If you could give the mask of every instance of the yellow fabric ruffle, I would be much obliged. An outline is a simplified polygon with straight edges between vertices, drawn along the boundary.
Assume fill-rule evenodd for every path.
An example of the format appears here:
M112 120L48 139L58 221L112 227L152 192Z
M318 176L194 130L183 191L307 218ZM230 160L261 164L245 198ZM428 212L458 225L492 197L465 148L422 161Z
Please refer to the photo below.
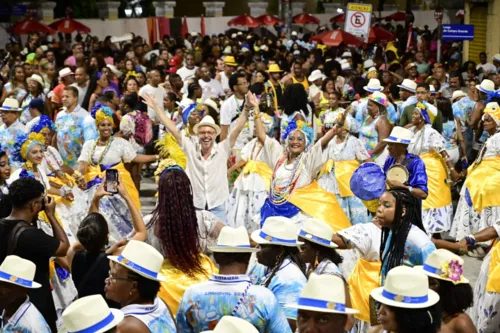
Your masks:
M380 287L380 278L381 262L379 261L373 262L360 258L357 263L348 280L349 289L352 307L358 310L359 314L353 315L358 319L370 323L370 310L369 299L371 291L376 288Z
M266 189L270 188L271 179L273 170L265 163L260 161L248 160L241 173L238 177L245 177L249 174L252 173L256 173L261 177L264 182Z
M120 173L122 182L124 182L126 188L129 195L138 209L141 210L141 204L139 198L139 193L129 173L122 162L112 167L112 169L116 169ZM89 165L87 172L84 176L85 181L88 182L98 177L102 178L105 174L105 171L101 171L100 166L93 166Z
M289 200L293 204L299 208L305 213L330 225L334 230L336 232L351 226L351 224L338 202L335 195L324 190L318 185L316 181L313 181L309 186L294 190Z
M452 203L450 186L446 181L448 177L446 168L442 157L438 153L435 152L431 153L427 153L420 156L425 165L428 179L428 196L422 203L422 208L425 209L439 208L447 206Z
M67 186L71 187L71 188L75 186L75 183L73 178L67 174L64 174L65 178L65 181L63 181L59 178L55 176L49 176L48 178L49 182L56 184L62 187L63 186ZM62 203L67 204L72 204L73 202L57 195L51 194L49 195L54 197L56 201L56 204ZM71 186L67 185L71 183Z
M158 295L169 307L173 314L177 314L178 310L184 292L190 287L195 284L203 282L208 280L212 274L217 274L218 270L213 262L207 256L202 254L202 265L207 275L200 275L193 279L177 269L172 267L168 261L164 260L160 273L166 280L165 282L161 282L160 290Z
M352 176L354 172L360 165L357 160L353 160L349 161L336 161L334 165L335 165L335 175L341 197L349 197L354 195L350 188L350 181Z
M469 168L467 178L465 182L465 185L469 192L474 209L479 213L486 207L500 206L500 177L497 176L500 174L500 157L494 157L492 158L486 158L482 160L480 164L476 166L474 165Z
M486 291L494 293L500 293L500 242L496 241L492 249L491 248L492 253L491 253L487 284L486 285Z
M323 165L321 171L319 172L318 179L325 174L330 174L333 169L334 164L334 160L332 159L328 159Z

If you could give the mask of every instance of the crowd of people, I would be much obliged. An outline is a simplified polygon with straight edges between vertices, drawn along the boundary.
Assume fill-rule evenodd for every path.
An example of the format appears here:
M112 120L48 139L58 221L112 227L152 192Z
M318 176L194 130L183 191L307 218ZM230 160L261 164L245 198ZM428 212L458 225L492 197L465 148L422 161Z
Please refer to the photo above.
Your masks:
M443 44L443 62L436 61L436 32L416 29L414 44L395 42L370 44L360 49L327 47L293 31L290 37L265 38L251 32L203 36L193 33L177 38L167 36L150 46L139 36L114 44L111 38L61 36L60 40L32 33L24 46L13 38L0 53L0 286L0 327L6 332L295 332L363 333L460 332L496 333L500 324L500 247L496 241L500 234L500 53L489 62L484 52L479 55L480 63L462 62L459 44ZM141 180L153 176L157 185L156 205L152 212L141 210ZM464 254L484 260L474 288L464 275Z

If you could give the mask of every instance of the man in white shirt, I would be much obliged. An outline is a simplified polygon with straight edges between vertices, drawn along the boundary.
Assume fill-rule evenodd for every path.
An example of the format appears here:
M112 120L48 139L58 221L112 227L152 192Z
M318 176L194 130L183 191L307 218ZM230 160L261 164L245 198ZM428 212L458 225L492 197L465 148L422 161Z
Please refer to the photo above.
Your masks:
M230 152L247 121L249 110L246 108L242 111L232 131L227 138L221 139L219 143L215 142L216 137L221 133L221 129L215 122L211 116L205 116L193 129L199 140L199 144L196 144L191 140L183 136L173 121L160 110L150 95L145 95L144 98L147 105L155 110L158 116L167 129L174 137L187 155L187 167L186 172L191 182L193 189L193 193L194 205L197 210L207 210L214 214L223 222L225 222L225 203L229 196L229 190L227 174L227 162Z
M86 94L88 89L88 79L89 79L85 68L83 67L78 67L75 72L75 82L69 86L71 86L76 87L78 91L78 105L82 105Z
M309 97L308 95L309 100L314 100L317 94L321 92L322 83L323 81L326 77L321 71L317 69L318 70L314 70L308 78L308 81L312 83L311 84L309 88Z
M222 87L225 93L227 94L231 92L231 89L229 85L229 78L233 73L236 69L238 65L235 60L236 59L232 56L226 56L224 60L224 71L220 73L220 79Z
M480 62L481 63L476 66L476 70L480 70L481 69L484 74L491 73L495 73L498 71L497 70L496 66L491 63L487 62L487 56L485 52L481 52L479 55Z
M139 96L143 96L147 94L154 96L155 100L162 111L164 111L164 100L167 94L166 90L162 87L158 85L161 83L161 75L158 69L152 69L148 74L149 79L149 83L141 88L139 91ZM148 115L155 125L159 125L159 121L157 116L153 109L148 108Z
M210 72L207 66L202 66L200 69L200 75L201 77L198 82L202 89L202 101L211 98L218 98L224 94L221 83L218 81L210 77Z
M176 74L177 74L181 77L184 82L189 78L194 77L197 69L199 68L195 66L194 60L194 56L191 54L187 54L185 60L185 66L184 66L179 69L178 70Z

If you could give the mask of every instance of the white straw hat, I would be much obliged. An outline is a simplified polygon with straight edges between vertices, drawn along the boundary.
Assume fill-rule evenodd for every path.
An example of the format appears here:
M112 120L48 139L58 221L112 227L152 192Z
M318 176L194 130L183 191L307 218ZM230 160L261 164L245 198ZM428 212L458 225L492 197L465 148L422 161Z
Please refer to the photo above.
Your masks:
M203 101L203 105L206 105L212 108L218 113L220 113L219 107L218 107L216 102L213 100L209 98L208 98Z
M62 78L69 75L73 75L74 73L72 72L70 68L66 67L62 69L59 72L59 78Z
M26 79L28 84L31 81L35 81L39 83L43 88L44 86L44 81L42 77L40 75L36 74L32 74L32 76Z
M17 99L13 98L6 98L0 108L0 110L7 111L22 111L23 109L19 107L19 103Z
M344 58L350 58L352 57L352 53L348 51L345 51L342 55L341 57Z
M431 94L435 94L436 92L435 87L433 85L429 85L429 93Z
M324 80L327 77L320 71L322 70L317 69L313 71L308 78L309 83L310 82L313 82L320 79Z
M382 91L383 89L379 80L374 78L373 78L371 79L370 79L367 85L363 87L364 90L370 92L375 92Z
M130 240L125 247L120 256L108 256L109 259L144 277L151 280L160 281L165 281L165 278L159 274L164 259L163 255L150 245L144 242Z
M415 81L408 79L404 79L403 81L398 87L414 93L416 92L417 84Z
M344 61L342 62L341 63L341 69L342 71L347 70L348 70L352 69L350 63L348 61Z
M296 36L299 34L295 31L292 31L291 34L291 36Z
M259 244L276 245L280 245L290 247L295 247L305 244L302 242L297 241L297 225L288 218L279 216L274 216L266 219L262 228L255 231L251 234L252 240Z
M235 253L249 253L258 252L259 249L251 247L247 231L245 227L241 226L237 228L233 228L228 226L222 228L217 241L217 245L213 247L208 247L212 252Z
M335 234L334 230L326 223L317 219L310 218L305 221L305 223L299 231L298 235L303 238L311 242L330 248L334 248L339 247L331 241L332 238Z
M117 326L124 319L124 313L118 309L110 309L104 299L101 295L93 295L81 298L75 301L66 308L62 315L63 327L59 332L73 333L84 332L100 333L105 332Z
M193 127L193 130L195 134L198 134L198 131L199 127L207 126L212 127L216 132L217 137L220 134L221 130L219 126L217 125L212 117L208 115L209 116L206 116L197 124Z
M500 62L500 53L499 55L498 53L493 56L493 61L495 61Z
M111 64L107 64L107 67L118 77L116 78L120 78L121 77L123 73L119 70L118 71L117 67Z
M342 314L346 315L359 313L360 311L346 307L345 286L344 280L340 276L334 275L319 275L312 273L307 283L304 287L296 304L286 304L285 307L318 312Z
M223 316L217 324L214 330L210 331L203 331L200 333L257 333L259 332L251 323L247 321L237 317L227 316Z
M428 277L424 274L413 268L405 266L399 266L390 270L387 275L384 286L373 290L370 295L377 301L393 307L414 309L425 308L429 307L435 304L439 301L439 295L434 291L429 289L429 284Z
M390 134L387 138L383 140L384 142L397 143L406 144L408 145L413 142L413 133L408 129L403 127L397 126L395 126L392 130Z
M445 249L437 249L428 256L423 266L416 266L413 268L418 269L427 275L434 278L451 282L455 284L466 284L470 281L463 276L463 269L464 259Z
M366 69L371 68L369 67L374 67L375 65L374 61L371 59L367 59L369 60L364 61L363 67Z
M488 79L486 79L482 81L480 85L476 85L476 89L482 92L487 93L491 93L495 91L495 86L494 82Z
M467 95L466 93L461 90L457 90L453 92L452 97L452 101L453 103L456 99L466 97Z
M36 270L36 265L30 261L14 255L8 255L4 260L0 266L0 281L5 282L16 285L26 288L33 289L39 288L42 286L38 283L34 282L34 278Z

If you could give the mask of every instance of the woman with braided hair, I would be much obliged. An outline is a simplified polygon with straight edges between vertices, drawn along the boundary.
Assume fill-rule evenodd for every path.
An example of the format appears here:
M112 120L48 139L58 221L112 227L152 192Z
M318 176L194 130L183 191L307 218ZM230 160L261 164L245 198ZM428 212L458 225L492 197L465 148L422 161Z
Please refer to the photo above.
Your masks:
M147 242L157 249L165 258L161 271L166 280L161 285L159 297L165 301L173 312L176 313L183 295L187 288L194 284L205 281L216 271L216 267L206 255L208 245L215 245L220 231L224 225L211 212L195 210L193 200L193 192L189 178L181 166L177 165L177 160L183 160L178 156L172 156L168 159L162 160L156 172L158 179L158 204L150 216L147 224L148 234Z

